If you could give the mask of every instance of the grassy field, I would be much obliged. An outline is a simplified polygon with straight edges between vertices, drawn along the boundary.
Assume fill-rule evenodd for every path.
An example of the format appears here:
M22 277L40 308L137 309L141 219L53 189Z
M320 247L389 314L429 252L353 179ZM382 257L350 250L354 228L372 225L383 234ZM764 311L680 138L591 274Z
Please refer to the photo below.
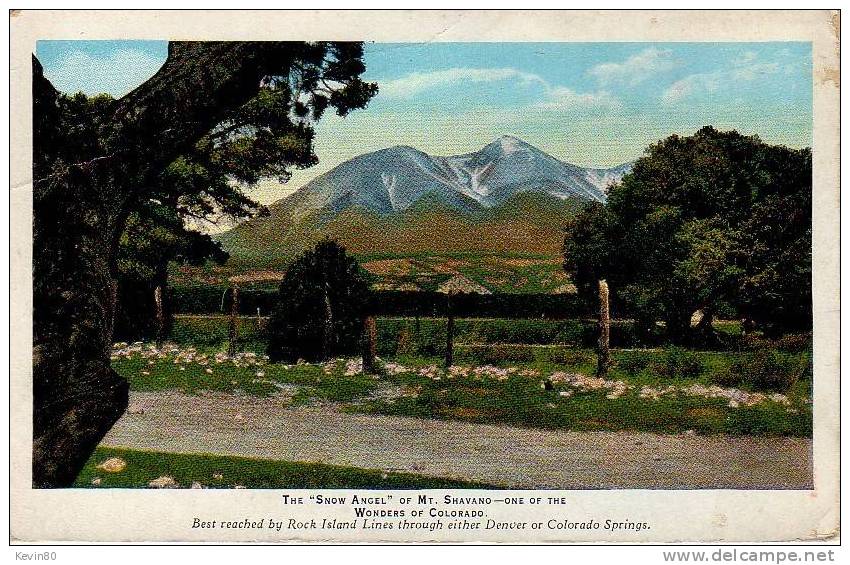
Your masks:
M217 488L299 488L322 489L414 489L447 488L499 488L494 486L470 482L323 464L279 461L200 454L176 454L100 447L94 453L78 477L74 486L80 488L145 488L152 482L165 476L173 480L164 483L177 488ZM109 472L97 467L111 458L119 458L127 465L119 472Z
M403 253L362 253L353 255L372 277L376 290L421 290L432 291L449 278L460 276L474 282L495 293L571 293L575 291L563 270L561 256L511 252L497 253L462 252L424 253L407 252ZM169 276L171 284L175 286L196 285L200 282L212 286L226 288L228 277L253 273L277 273L281 279L286 263L268 265L260 268L252 268L234 261L224 266L209 265L202 267L173 267ZM268 282L260 286L276 289L276 282Z
M253 319L242 321L242 353L232 358L221 353L226 349L226 325L221 318L180 318L174 330L180 341L159 352L139 345L117 350L112 361L117 371L128 379L133 390L177 389L190 394L205 390L266 395L284 392L295 403L338 402L341 409L360 412L507 424L517 426L584 430L638 430L665 433L684 432L799 436L812 436L811 377L807 370L809 351L781 350L775 346L752 351L691 351L674 348L613 350L613 368L606 380L593 379L596 359L593 349L536 343L564 333L563 322L530 321L525 328L514 321L459 320L454 370L440 369L439 339L400 339L383 356L384 368L381 375L362 375L355 358L322 364L272 365L262 358L263 342ZM382 319L383 333L397 334L399 319ZM790 376L777 386L768 378L776 374ZM503 343L521 337L532 343Z

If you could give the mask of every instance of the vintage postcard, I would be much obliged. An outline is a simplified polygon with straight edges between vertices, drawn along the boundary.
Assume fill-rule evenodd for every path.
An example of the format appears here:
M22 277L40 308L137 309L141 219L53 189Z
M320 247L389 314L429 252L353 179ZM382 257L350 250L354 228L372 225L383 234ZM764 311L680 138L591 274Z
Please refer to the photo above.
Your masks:
M830 11L346 11L117 11L12 11L11 26L12 207L11 542L402 542L617 543L837 541L839 524L839 13Z

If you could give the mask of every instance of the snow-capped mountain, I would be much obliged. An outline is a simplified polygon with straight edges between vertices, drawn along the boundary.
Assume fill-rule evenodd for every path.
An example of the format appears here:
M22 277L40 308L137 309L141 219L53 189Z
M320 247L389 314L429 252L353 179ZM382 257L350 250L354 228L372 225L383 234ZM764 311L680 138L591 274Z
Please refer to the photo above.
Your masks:
M270 215L245 222L215 237L231 255L245 261L267 262L296 254L323 236L335 237L354 251L483 251L540 252L561 248L563 223L586 201L605 201L607 184L617 181L630 170L631 163L608 169L585 168L565 163L515 137L502 136L474 153L444 157L432 156L411 147L397 146L365 154L343 163L268 207Z
M312 181L287 198L271 207L272 211L280 205L290 211L296 220L316 210L341 211L355 205L382 214L405 210L429 193L458 211L468 211L480 207L488 208L500 205L520 192L541 192L563 199L573 197L581 199L604 201L607 184L617 181L630 170L630 163L609 169L584 168L561 161L514 136L501 136L477 152L446 157L432 156L409 146L397 146L362 155L345 162Z

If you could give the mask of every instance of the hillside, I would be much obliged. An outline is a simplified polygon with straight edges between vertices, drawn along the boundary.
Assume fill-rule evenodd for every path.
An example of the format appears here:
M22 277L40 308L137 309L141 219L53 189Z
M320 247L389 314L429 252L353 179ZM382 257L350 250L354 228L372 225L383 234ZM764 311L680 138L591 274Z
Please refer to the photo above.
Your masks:
M463 213L428 195L406 210L382 215L359 206L350 207L336 214L330 214L325 210L315 211L298 222L278 223L275 216L259 219L225 234L219 238L232 257L230 263L233 268L281 268L291 257L308 248L324 237L337 238L350 252L360 255L444 253L514 254L542 256L558 256L563 240L563 227L583 202L577 198L563 199L540 193L520 193L495 208L478 208L471 212Z
M586 201L604 201L607 184L618 181L630 168L630 163L609 169L582 168L559 160L512 136L502 136L475 153L437 158L410 147L398 146L362 155L340 165L269 207L270 216L250 220L216 238L231 255L231 268L277 268L324 236L336 237L354 254L464 253L558 255L564 222Z

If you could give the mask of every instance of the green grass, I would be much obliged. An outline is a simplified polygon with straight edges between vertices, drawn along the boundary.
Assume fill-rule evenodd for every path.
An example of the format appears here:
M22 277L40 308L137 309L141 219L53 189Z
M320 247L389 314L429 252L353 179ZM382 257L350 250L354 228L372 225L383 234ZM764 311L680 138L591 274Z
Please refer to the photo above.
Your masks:
M597 367L594 349L550 343L572 343L583 327L575 322L540 320L457 320L455 364L472 367L488 365L538 371L538 377L511 376L508 380L460 378L437 381L416 374L418 368L441 364L445 341L445 320L421 318L418 335L413 319L383 318L378 320L379 356L412 368L412 372L391 376L344 375L344 362L327 375L322 366L266 364L238 366L229 361L199 365L195 363L174 364L173 357L147 359L139 356L114 360L113 367L130 381L131 389L143 391L175 389L191 394L206 390L230 393L240 391L264 397L283 389L295 403L338 402L341 409L361 412L482 422L555 429L598 430L639 430L665 433L682 432L801 436L812 436L811 375L807 373L786 392L792 406L766 402L753 406L728 407L728 399L673 395L654 400L639 397L640 387L731 385L725 382L734 364L750 355L749 351L694 351L672 348L611 350L613 363L608 379L623 381L634 388L616 400L606 398L606 391L576 392L566 399L558 394L565 386L549 391L541 390L542 379L556 371L592 375ZM227 318L179 318L175 321L174 337L183 347L191 344L208 353L226 350ZM241 349L263 354L264 341L253 320L245 318L241 325ZM811 350L792 352L787 350L777 357L785 365L804 368ZM747 392L755 392L747 379L733 385ZM735 324L725 324L724 331L736 331ZM406 391L386 397L386 391Z
M540 385L542 378L512 377L505 381L491 381L466 378L436 381L415 375L398 376L407 387L418 391L417 396L407 396L389 401L377 399L360 406L356 410L370 413L440 419L458 419L481 423L494 423L525 427L580 430L630 430L663 433L677 433L690 430L703 434L794 436L810 437L812 432L811 407L803 402L804 385L791 393L794 413L772 402L750 407L729 408L726 400L682 395L676 395L654 400L640 398L636 389L617 399L606 399L607 391L574 392L568 399L558 394L567 387L557 385L553 391L543 390ZM623 379L640 389L642 379ZM616 380L620 375L615 370L610 378ZM658 381L648 378L644 381Z
M170 476L183 488L188 488L196 481L206 488L232 488L237 485L249 488L368 489L499 488L479 483L408 474L313 463L292 462L201 454L172 454L157 452L99 447L89 460L75 482L74 487L109 488L147 488L149 482L163 476ZM117 474L98 470L96 466L110 457L119 457L128 463L126 468ZM91 481L100 477L100 484L95 487Z
M442 251L438 252L386 252L350 253L363 265L373 261L408 260L410 270L405 276L373 273L374 282L388 284L412 283L424 290L432 290L439 284L453 275L442 267L450 262L452 271L460 274L497 293L542 293L563 292L570 280L563 270L559 255L510 251L506 250L501 252ZM282 258L266 261L234 257L226 266L172 267L169 277L173 287L191 287L199 285L206 285L225 290L229 285L227 277L260 269L284 270L288 261ZM251 284L251 288L276 288L276 283ZM516 259L533 264L515 264Z
M173 357L158 359L147 359L137 355L130 358L121 358L113 361L112 365L119 374L127 379L133 391L151 391L175 389L187 394L194 394L201 391L232 392L240 391L257 396L269 396L287 385L292 385L291 391L295 393L294 402L326 401L349 402L368 394L375 388L377 383L373 377L361 375L344 376L337 374L332 376L325 374L322 367L314 365L294 365L266 364L246 366L238 366L229 361L218 364L211 360L206 366L196 363L174 363Z

